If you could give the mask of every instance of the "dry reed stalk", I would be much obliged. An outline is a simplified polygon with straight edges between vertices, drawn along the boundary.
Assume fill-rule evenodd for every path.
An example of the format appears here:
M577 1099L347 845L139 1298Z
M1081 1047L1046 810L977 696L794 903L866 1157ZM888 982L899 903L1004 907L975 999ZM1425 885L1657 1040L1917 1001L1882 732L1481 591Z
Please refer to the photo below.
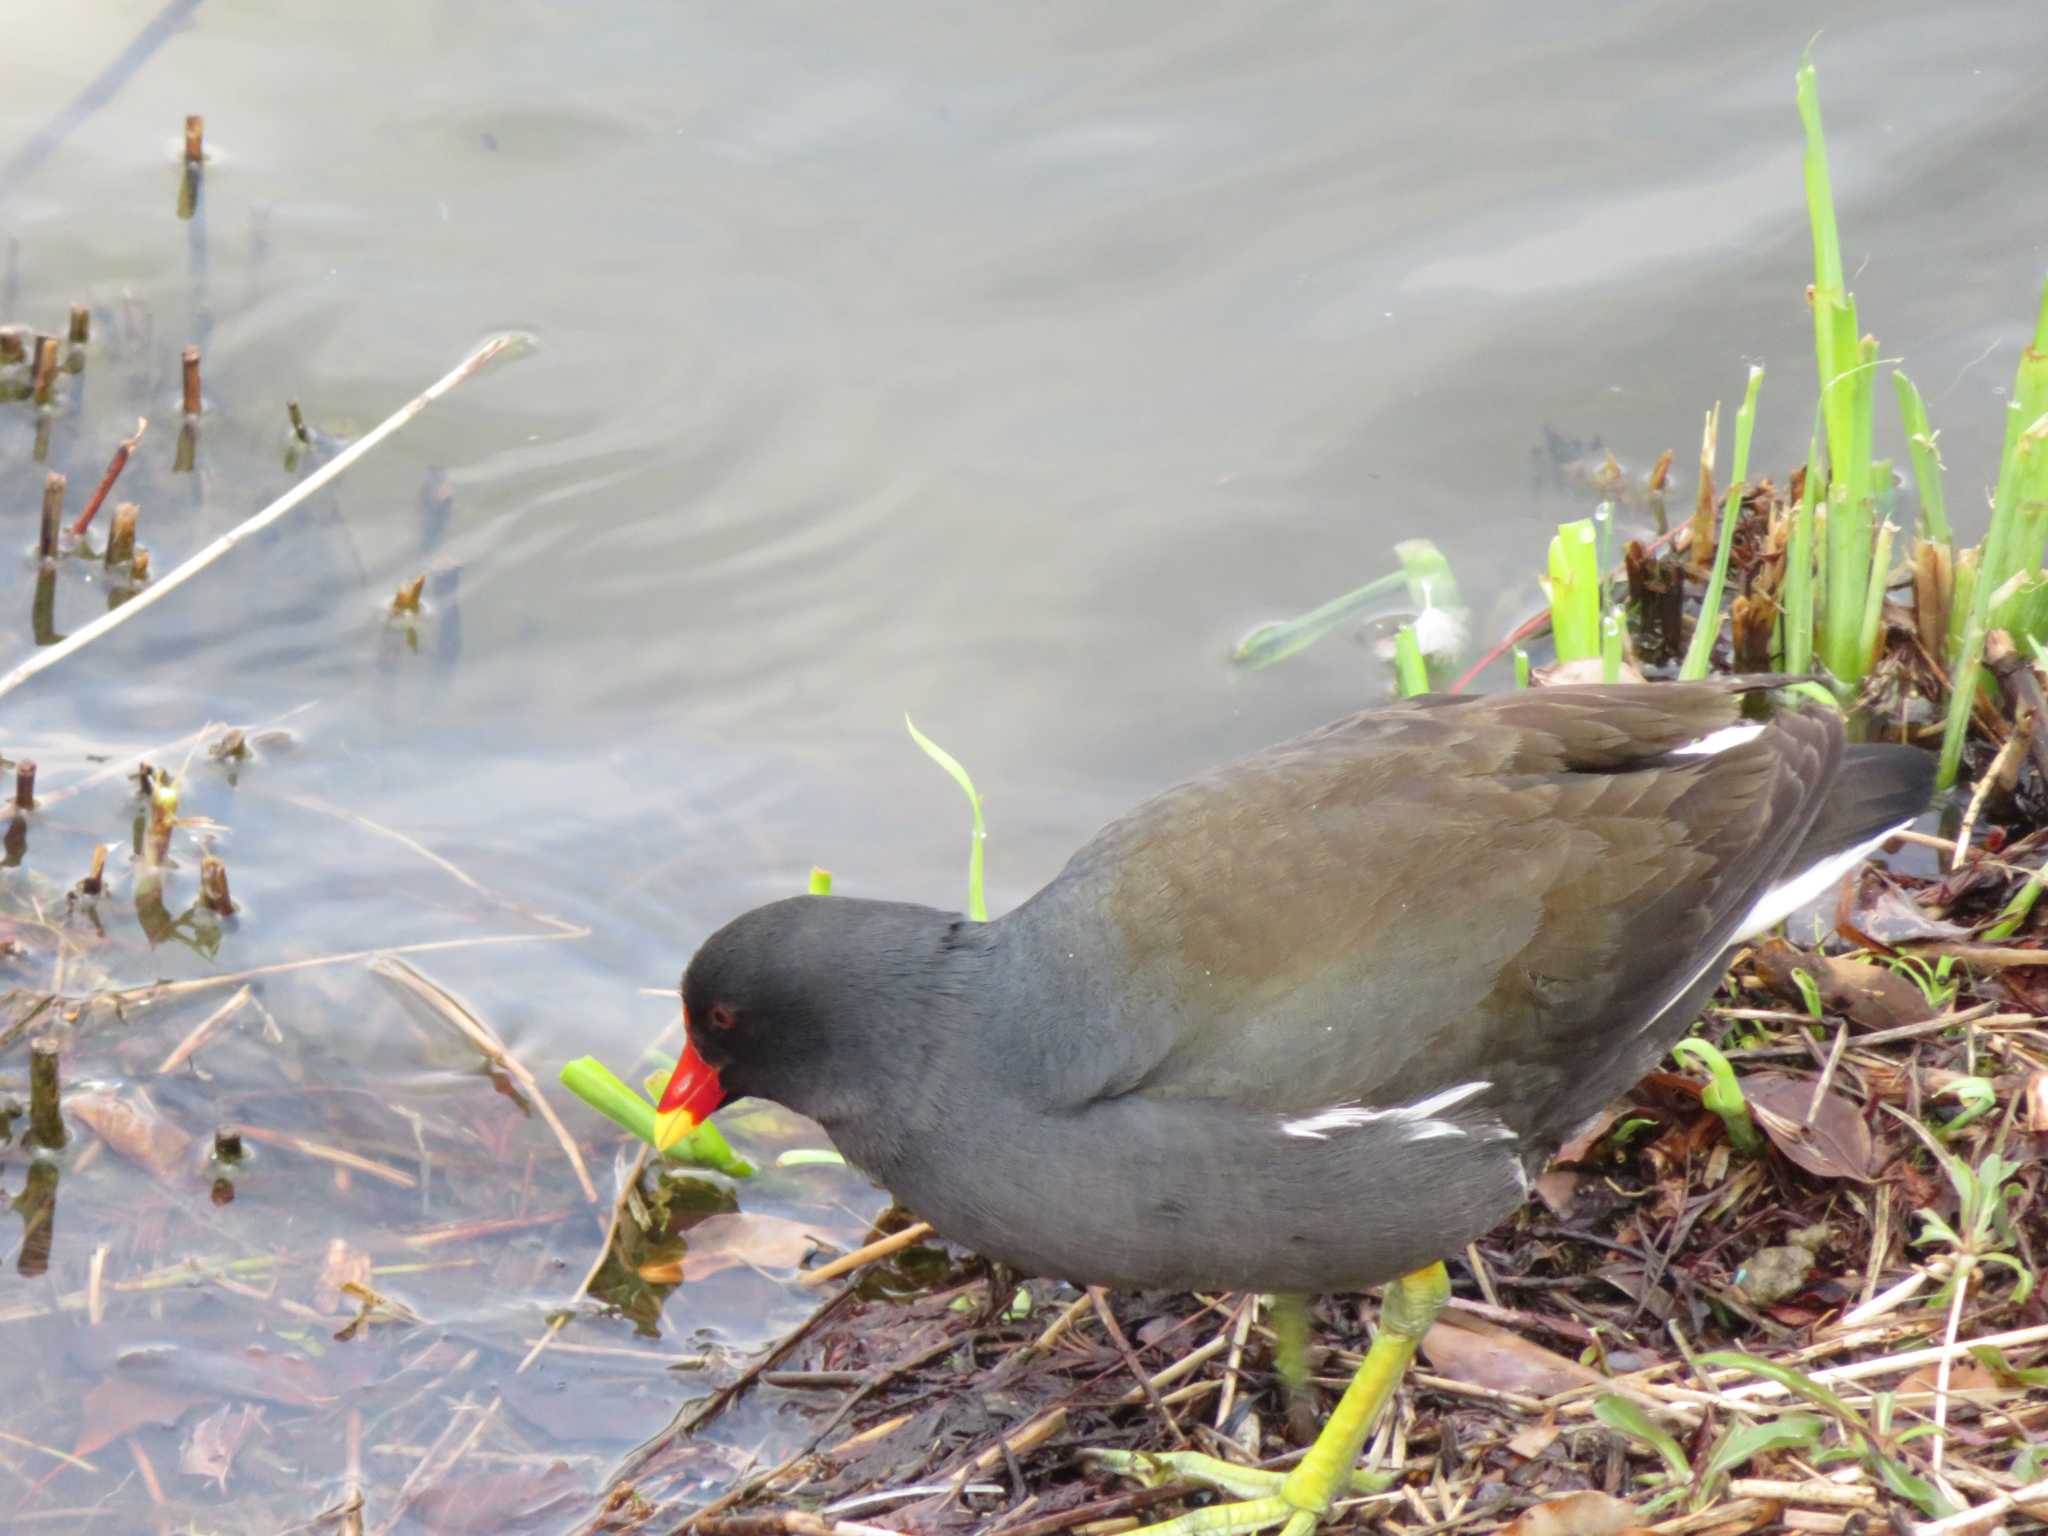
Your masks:
M814 1289L877 1260L888 1257L931 1235L934 1229L929 1223L920 1221L895 1233L865 1245L815 1269L804 1272L797 1277L798 1286Z
M200 367L201 354L198 346L187 346L181 356L182 398L183 413L188 419L200 417L203 406Z
M67 486L66 476L57 472L49 472L46 477L42 499L38 547L38 558L46 562L55 560L58 552L58 538Z
M59 1076L59 1055L55 1042L47 1038L39 1038L31 1042L29 1127L25 1140L49 1150L62 1149L69 1139L61 1114Z
M117 505L112 515L107 547L104 554L103 564L109 568L132 562L135 552L136 530L139 514L138 504L131 502L124 502Z
M183 157L186 164L195 166L203 163L204 157L203 137L204 133L204 116L195 114L186 116L184 123Z
M75 304L70 307L68 333L68 341L75 346L84 346L90 339L90 308L83 304Z
M568 1306L549 1319L546 1331L532 1346L513 1374L523 1373L554 1340L573 1314L573 1310L587 1294L610 1254L629 1195L636 1191L638 1179L652 1149L643 1143L629 1167L615 1162L617 1192L595 1258L578 1287Z
M144 434L148 424L146 419L138 418L137 428L134 434L117 446L103 475L81 514L71 526L70 533L74 539L82 537Z
M23 759L17 763L14 796L14 806L21 811L33 810L35 803L35 787L38 769L34 760Z
M543 1093L530 1070L505 1045L492 1027L439 985L402 960L386 956L370 963L371 972L396 982L456 1028L480 1050L492 1065L505 1073L525 1092L558 1140L589 1202L597 1204L599 1197L577 1145Z
M31 391L33 402L39 406L48 406L51 402L55 377L58 369L59 344L55 337L38 335L35 340L35 358L33 367Z
M249 1002L253 994L251 986L244 984L235 994L191 1030L167 1055L155 1070L157 1075L166 1074L183 1065L211 1038L218 1028ZM222 1134L229 1134L232 1128L227 1128Z
M207 909L220 916L232 916L238 907L230 895L228 878L224 863L216 857L208 855L202 858L200 870L200 901Z
M513 332L492 336L471 350L455 367L420 394L261 511L205 547L130 601L89 623L60 642L42 649L0 678L0 698L24 682L136 616L232 550L306 501L380 444L497 357L528 345L528 339Z

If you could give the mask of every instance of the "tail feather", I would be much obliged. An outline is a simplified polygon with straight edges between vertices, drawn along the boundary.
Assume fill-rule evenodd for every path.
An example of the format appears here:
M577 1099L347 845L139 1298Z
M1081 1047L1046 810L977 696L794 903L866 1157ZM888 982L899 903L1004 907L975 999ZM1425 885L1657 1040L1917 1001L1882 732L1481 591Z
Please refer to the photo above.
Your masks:
M1928 808L1934 792L1936 757L1918 748L1887 744L1853 744L1846 747L1834 783L1789 868L1806 869L1863 846L1913 820Z

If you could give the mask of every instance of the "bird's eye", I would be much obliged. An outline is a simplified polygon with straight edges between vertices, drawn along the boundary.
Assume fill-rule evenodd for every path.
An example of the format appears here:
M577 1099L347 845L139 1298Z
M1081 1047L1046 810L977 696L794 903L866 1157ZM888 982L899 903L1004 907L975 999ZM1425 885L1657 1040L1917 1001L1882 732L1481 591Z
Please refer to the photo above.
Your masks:
M713 1006L708 1015L706 1022L708 1027L722 1031L731 1030L735 1021L733 1011L728 1004L720 1003Z

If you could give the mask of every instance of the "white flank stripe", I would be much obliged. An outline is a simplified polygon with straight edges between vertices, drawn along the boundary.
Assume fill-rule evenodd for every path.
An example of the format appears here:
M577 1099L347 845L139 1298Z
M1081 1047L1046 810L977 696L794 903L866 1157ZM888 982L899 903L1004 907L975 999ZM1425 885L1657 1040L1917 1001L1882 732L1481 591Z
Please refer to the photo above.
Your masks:
M1800 908L1819 897L1853 870L1870 854L1896 833L1911 827L1914 823L1909 819L1865 842L1830 857L1765 892L1754 905L1734 935L1733 942L1742 942L1780 923Z
M1281 1129L1285 1134L1308 1139L1324 1139L1330 1131L1349 1129L1380 1121L1394 1121L1414 1126L1409 1139L1469 1134L1452 1123L1431 1118L1441 1111L1455 1106L1492 1087L1490 1081L1476 1081L1452 1087L1411 1105L1372 1109L1358 1104L1337 1105L1309 1116L1282 1122Z
M1695 741L1674 750L1674 756L1712 756L1754 740L1766 727L1761 722L1746 722L1718 729Z

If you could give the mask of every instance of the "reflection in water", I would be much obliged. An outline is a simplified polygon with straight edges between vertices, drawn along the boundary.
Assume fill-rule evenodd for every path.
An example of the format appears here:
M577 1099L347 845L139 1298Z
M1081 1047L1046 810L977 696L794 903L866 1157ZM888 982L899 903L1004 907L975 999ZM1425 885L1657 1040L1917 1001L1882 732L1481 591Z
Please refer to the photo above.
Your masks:
M43 1158L29 1165L25 1189L12 1203L12 1208L22 1221L23 1229L16 1265L17 1272L24 1278L39 1277L47 1272L53 1244L58 1168L54 1160Z

